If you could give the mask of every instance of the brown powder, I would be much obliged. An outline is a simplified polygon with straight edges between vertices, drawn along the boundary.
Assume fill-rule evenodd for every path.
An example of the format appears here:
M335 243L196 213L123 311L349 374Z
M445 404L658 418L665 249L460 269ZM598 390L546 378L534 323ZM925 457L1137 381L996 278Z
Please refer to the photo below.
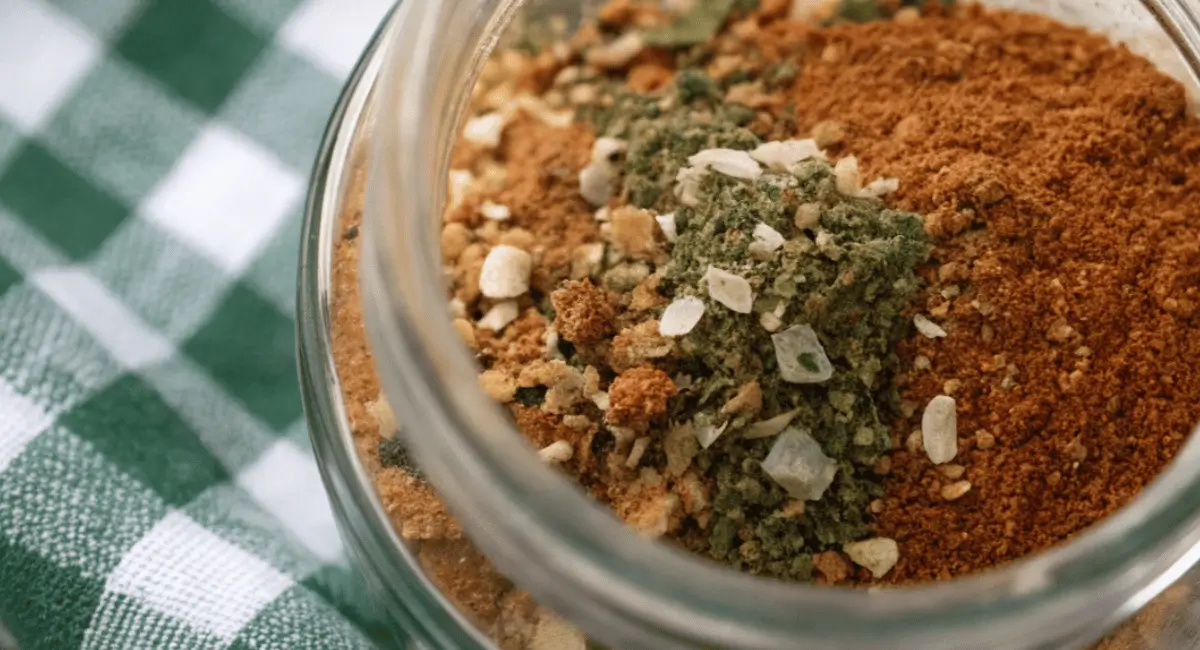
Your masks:
M801 133L826 120L836 120L845 132L839 149L857 154L867 175L899 177L898 206L929 215L926 228L938 238L928 303L920 306L951 334L946 340L912 339L898 351L909 368L920 354L932 368L902 377L903 396L918 407L916 417L898 427L897 445L919 424L920 408L935 395L952 392L957 401L960 455L971 490L951 503L941 493L951 482L919 451L895 452L877 532L899 540L902 558L889 579L904 582L953 577L1008 561L1063 541L1125 504L1168 463L1200 416L1200 332L1196 320L1200 288L1200 124L1187 114L1184 90L1145 60L1092 34L1033 15L965 8L957 18L924 18L904 25L888 22L813 32L804 70L791 89Z
M610 388L611 407L606 414L606 421L613 426L628 427L640 431L648 429L650 424L664 417L667 412L667 401L677 393L677 387L667 373L651 366L641 366L621 372L613 381Z
M333 263L332 322L332 350L348 419L358 453L373 481L382 503L397 530L407 539L459 538L462 533L436 495L425 482L398 468L383 468L379 463L378 448L382 438L375 418L368 412L367 405L379 399L380 387L366 337L358 284L360 236L338 239ZM358 233L361 227L366 178L365 151L355 159L339 224L341 231Z
M508 206L512 213L511 226L528 230L542 248L540 258L534 266L532 286L542 293L550 293L566 278L571 255L579 245L598 240L598 224L593 217L593 209L582 199L578 185L578 173L589 161L594 136L587 125L575 124L565 128L547 126L528 117L520 117L506 128L504 139L496 154L507 170L507 186L490 200Z

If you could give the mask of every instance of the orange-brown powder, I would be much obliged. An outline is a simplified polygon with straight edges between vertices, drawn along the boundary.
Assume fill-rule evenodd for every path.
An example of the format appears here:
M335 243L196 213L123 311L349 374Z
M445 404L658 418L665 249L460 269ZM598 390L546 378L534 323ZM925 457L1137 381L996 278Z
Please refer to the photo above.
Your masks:
M927 228L936 238L929 300L919 311L933 315L951 335L943 340L913 339L898 350L908 368L922 355L932 368L903 376L903 395L917 406L915 417L899 424L878 533L899 540L902 558L890 578L902 582L951 577L983 569L1059 543L1127 503L1171 459L1200 416L1200 329L1196 319L1200 288L1200 125L1188 114L1184 91L1145 60L1094 35L1036 16L966 7L957 19L933 18L814 31L803 71L790 90L801 134L829 119L841 124L845 136L835 153L854 152L869 176L899 177L898 206L928 215ZM951 502L942 492L952 481L919 451L902 448L907 432L919 427L920 407L943 392L957 398L960 453L970 491Z

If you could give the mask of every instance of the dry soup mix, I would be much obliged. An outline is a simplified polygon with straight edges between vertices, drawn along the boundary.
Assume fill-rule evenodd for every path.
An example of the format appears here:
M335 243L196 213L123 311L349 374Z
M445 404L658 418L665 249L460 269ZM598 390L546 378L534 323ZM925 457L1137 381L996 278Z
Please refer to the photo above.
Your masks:
M1181 86L1123 47L1040 16L961 5L853 0L824 4L730 0L650 4L615 0L580 30L542 47L500 52L485 68L453 159L441 247L455 329L479 359L483 390L505 407L538 454L643 535L755 575L828 584L909 583L962 576L1062 542L1126 503L1168 463L1200 416L1199 201L1200 130ZM571 632L479 559L405 453L370 366L357 303L357 205L347 214L337 267L335 350L358 443L396 525L431 574L503 647L526 647Z

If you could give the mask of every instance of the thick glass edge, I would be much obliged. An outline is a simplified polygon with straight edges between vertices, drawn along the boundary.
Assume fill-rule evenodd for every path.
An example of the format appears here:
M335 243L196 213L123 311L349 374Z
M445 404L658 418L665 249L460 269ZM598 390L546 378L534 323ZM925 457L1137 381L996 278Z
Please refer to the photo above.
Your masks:
M331 303L332 259L337 225L346 190L347 166L365 134L369 109L378 91L377 86L388 46L402 20L402 3L397 3L384 19L345 84L326 127L311 174L302 227L297 287L296 347L298 372L303 406L319 470L341 534L354 563L361 571L373 595L384 595L383 608L393 640L406 645L414 640L438 648L486 649L490 647L418 569L418 563L397 536L356 454L332 353Z
M815 610L842 615L851 623L870 616L875 632L913 632L919 625L959 628L999 615L1014 623L1016 614L1031 614L1052 602L1062 605L1086 596L1106 613L1084 621L1099 633L1163 586L1163 579L1147 580L1144 576L1177 574L1193 562L1198 523L1194 499L1200 483L1189 475L1200 459L1200 451L1191 443L1174 465L1129 508L1067 546L987 575L947 585L898 590L906 599L948 606L935 615L922 614L883 595L822 592L817 598L811 590L790 588L786 591L754 582L759 608L788 608L794 613ZM607 591L651 591L662 610L642 613L648 626L670 624L660 613L676 611L665 598L671 593L749 594L747 578L730 576L671 556L660 549L635 549L631 537L614 531L611 522L591 516L583 496L573 495L545 502L544 520L560 523L558 553L583 561L582 576L572 584L602 599ZM531 495L558 484L530 458L498 447L498 440L512 430L469 402L482 399L481 391L461 384L461 369L470 367L465 351L432 351L445 329L418 318L404 323L388 323L411 338L406 344L384 334L372 335L380 350L404 359L427 385L419 386L402 378L385 379L390 394L411 391L424 408L437 408L437 432L465 431L490 420L487 434L456 443L457 449L486 454L493 466L471 463L512 496ZM394 240L411 259L400 264L385 251L375 250L374 271L398 304L416 305L413 314L435 314L435 290L415 284L414 276L436 277L428 252L419 248L431 240L428 219L414 219L413 231ZM433 25L456 25L459 40L472 31L461 24L464 15L491 15L501 2L463 2L451 10L436 2L428 3L423 25L416 29L410 56L430 63L443 54L431 34ZM442 168L423 169L402 157L390 171L405 179L409 195L397 199L412 216L441 193L434 181ZM406 118L433 97L445 100L444 74L410 65L405 98L392 97ZM735 619L751 609L700 597L693 603L723 622L744 629ZM399 125L409 139L405 154L420 154L435 134L413 132L414 124ZM1160 20L1180 20L1174 10L1193 17L1192 9L1174 3L1146 1ZM394 307L379 303L374 309L376 317L405 319ZM411 272L403 282L404 296L398 297L394 274L400 268ZM509 562L527 562L536 558L533 552L513 552ZM775 612L768 620L787 629L786 612ZM1189 41L1175 28L1167 32L1181 46ZM686 570L681 576L664 576L665 569ZM1051 616L1042 610L1036 619L1049 624ZM447 462L438 456L430 445L432 462ZM806 621L820 627L827 622L810 618ZM1010 647L1009 640L998 640L996 647ZM1058 620L1065 629L1079 623ZM765 619L751 615L740 623ZM634 584L651 577L655 584ZM1015 624L1008 631L1022 637ZM1100 589L1112 595L1096 596Z

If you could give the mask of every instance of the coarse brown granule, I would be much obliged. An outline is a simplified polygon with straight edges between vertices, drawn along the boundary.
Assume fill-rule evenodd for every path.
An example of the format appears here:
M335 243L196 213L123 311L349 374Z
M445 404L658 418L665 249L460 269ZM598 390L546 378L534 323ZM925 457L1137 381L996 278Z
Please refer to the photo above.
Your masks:
M658 240L662 237L660 229L651 211L630 206L623 206L612 210L610 219L611 233L611 240L618 249L631 259L642 260L650 260L663 256Z
M676 348L673 340L659 334L659 321L651 319L625 329L612 340L610 355L610 365L613 370L620 372L630 369L652 360L665 358Z
M542 358L545 347L543 339L547 324L545 318L533 308L527 308L518 318L507 326L499 333L484 329L475 329L475 333L480 360L489 365L490 369L501 371L516 376L525 365Z
M628 311L645 311L666 306L667 300L657 291L661 281L661 276L651 275L639 283L631 292L628 307Z
M914 406L914 418L897 426L902 435L919 425L920 411L930 398L952 387L957 404L961 464L971 492L949 502L940 493L953 482L935 470L922 451L896 450L876 531L901 543L901 559L888 580L910 582L964 575L1061 543L1126 503L1169 462L1200 416L1200 329L1196 320L1200 291L1200 124L1187 114L1184 90L1145 60L1099 36L1039 16L966 7L955 16L838 27L811 33L805 67L789 91L801 134L830 119L844 128L843 143L831 153L855 152L866 176L899 177L898 207L929 215L927 229L940 239L927 278L932 284L924 310L950 334L945 340L912 339L898 349L903 365L925 356L931 368L901 377L903 397Z
M820 576L821 580L824 584L836 585L846 580L852 574L852 568L849 563L840 553L833 551L822 552L813 556L813 566Z
M597 287L588 279L566 282L551 294L551 301L557 315L556 322L559 333L565 340L577 345L593 345L602 340L612 332L614 321L616 315L615 298L603 289Z
M666 415L668 399L677 393L677 388L668 373L649 365L632 368L621 373L611 383L609 391L611 406L606 415L606 421L611 425L631 428L641 431L646 429L653 422Z
M573 451L572 457L566 464L566 469L586 483L586 479L597 471L596 460L592 454L592 443L598 431L598 425L591 421L586 427L572 427L564 422L564 418L535 407L529 407L513 404L510 409L518 428L535 447L542 448L561 440L571 444Z

